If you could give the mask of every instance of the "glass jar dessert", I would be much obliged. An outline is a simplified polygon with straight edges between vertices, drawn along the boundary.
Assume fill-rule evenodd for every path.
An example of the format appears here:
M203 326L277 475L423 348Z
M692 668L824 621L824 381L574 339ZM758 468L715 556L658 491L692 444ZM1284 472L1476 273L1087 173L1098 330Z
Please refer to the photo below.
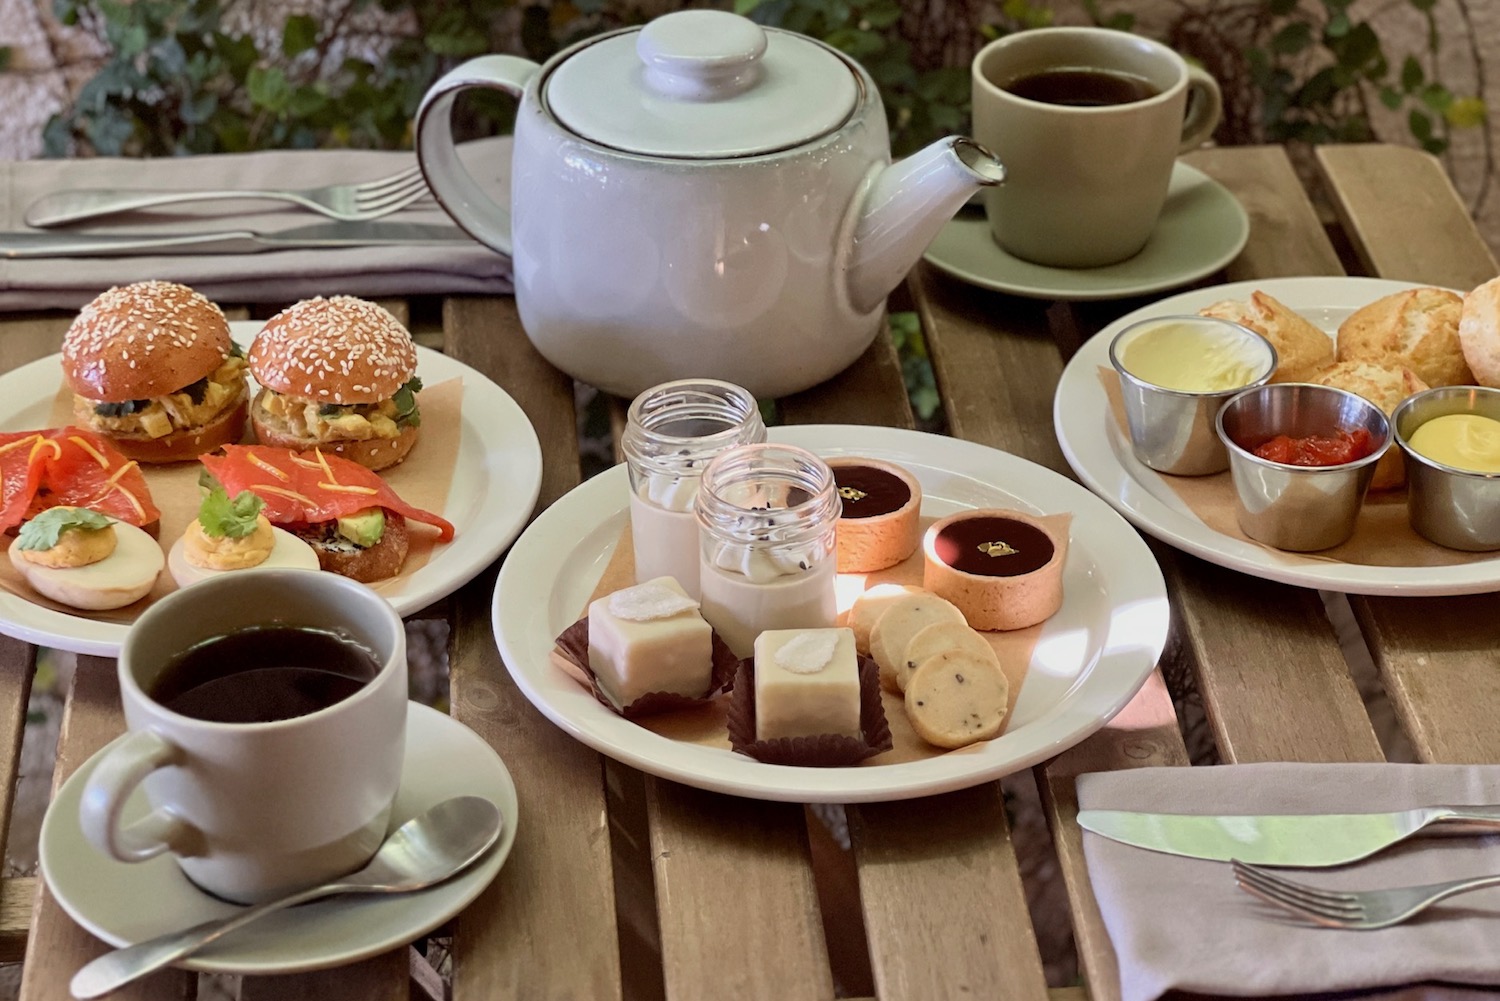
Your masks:
M673 577L691 597L699 597L699 527L694 512L694 501L704 469L715 456L732 447L766 441L766 431L754 397L746 390L730 383L705 378L673 381L646 390L631 403L622 441L631 486L630 506L637 583L664 576Z
M833 472L824 461L808 451L788 445L760 444L730 449L711 462L704 473L695 503L700 539L700 596L702 613L738 657L751 656L757 635L766 630L833 627L837 618L835 529L842 509Z

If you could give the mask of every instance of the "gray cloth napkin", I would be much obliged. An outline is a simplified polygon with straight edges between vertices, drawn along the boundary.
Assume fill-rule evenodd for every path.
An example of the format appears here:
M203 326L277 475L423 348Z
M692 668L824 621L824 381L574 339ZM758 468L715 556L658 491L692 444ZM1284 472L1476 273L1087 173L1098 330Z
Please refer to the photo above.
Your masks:
M0 261L0 311L80 307L109 286L156 278L182 282L220 303L283 303L322 294L347 294L370 297L422 294L494 294L511 292L510 259L476 243L472 245L279 250L247 255L178 255ZM113 158L0 162L0 230L25 230L24 213L33 200L46 193L75 188L302 188L383 178L416 162L413 152L322 150L261 152L143 160ZM128 214L69 228L101 233L190 232L247 228L268 232L330 221L288 204L259 201L214 201ZM477 182L498 199L509 199L510 139L506 137L466 144L460 155ZM452 222L434 201L386 217L393 221L444 224Z
M1406 924L1375 932L1309 928L1236 888L1228 864L1173 856L1131 847L1085 832L1084 847L1091 884L1119 961L1123 1001L1148 1001L1172 990L1218 995L1305 997L1323 992L1387 990L1373 996L1413 999L1495 997L1481 990L1427 984L1500 986L1500 888L1475 892L1447 902ZM1271 764L1214 767L1150 768L1081 775L1076 782L1079 808L1199 814L1348 813L1406 809L1424 805L1500 805L1500 767L1378 764ZM1329 889L1367 889L1437 882L1500 872L1500 837L1418 838L1357 864L1333 869L1286 870L1286 875Z

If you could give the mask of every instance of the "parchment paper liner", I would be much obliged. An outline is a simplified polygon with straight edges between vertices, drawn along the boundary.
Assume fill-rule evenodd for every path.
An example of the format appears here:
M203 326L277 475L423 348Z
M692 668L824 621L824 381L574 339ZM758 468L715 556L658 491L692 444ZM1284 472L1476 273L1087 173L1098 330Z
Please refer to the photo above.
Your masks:
M893 737L883 708L877 664L871 658L862 656L858 658L861 704L860 716L862 736L858 738L837 734L758 740L756 736L754 657L740 661L729 703L727 722L729 740L733 750L769 764L817 767L835 767L850 766L893 747Z
M727 731L728 699L721 698L680 710L659 713L636 720L637 725L667 739L708 748L732 750ZM892 748L861 761L861 767L873 767L945 756L982 753L990 741L983 741L958 749L943 749L927 743L912 728L904 710L904 697L898 693L882 692L882 701L893 742ZM982 633L994 650L1009 681L1007 725L1023 686L1043 624L1016 631ZM884 583L922 585L923 559L920 547L905 561L889 569L868 574L840 574L841 611L837 625L846 625L845 598L852 602L855 593ZM635 584L632 532L627 518L614 551L588 601ZM553 647L551 662L588 688L585 674ZM1070 513L1038 516L1063 535L1069 535ZM936 518L924 515L920 524L924 532Z
M462 379L457 377L424 388L418 397L423 419L421 437L404 462L380 473L402 499L416 507L442 513L457 465L462 423ZM162 465L141 466L154 502L161 512L158 540L165 555L197 515L202 495L197 481L202 468L196 460ZM7 558L0 558L0 588L39 606L81 618L128 625L156 601L178 588L169 571L164 566L148 596L123 608L97 611L82 610L53 601L34 591ZM429 561L438 545L436 531L410 521L410 551L398 575L369 585L381 593L405 579ZM59 390L53 401L48 427L71 425L73 393L62 383L59 368ZM252 444L256 441L247 422L242 442Z
M630 720L654 714L706 705L721 693L729 691L735 684L739 662L716 631L712 633L712 661L709 690L704 696L696 698L668 692L649 692L623 707L618 707L603 690L588 661L588 615L568 627L555 640L555 654L583 675L592 694L604 706Z
M1195 517L1214 532L1257 546L1286 565L1342 563L1351 565L1405 567L1456 566L1497 559L1496 553L1471 553L1448 549L1422 537L1411 528L1407 512L1405 488L1367 492L1352 538L1337 546L1313 553L1298 553L1276 549L1247 536L1238 524L1237 501L1229 471L1207 476L1191 477L1158 474ZM1126 449L1131 445L1116 371L1101 367L1096 371Z

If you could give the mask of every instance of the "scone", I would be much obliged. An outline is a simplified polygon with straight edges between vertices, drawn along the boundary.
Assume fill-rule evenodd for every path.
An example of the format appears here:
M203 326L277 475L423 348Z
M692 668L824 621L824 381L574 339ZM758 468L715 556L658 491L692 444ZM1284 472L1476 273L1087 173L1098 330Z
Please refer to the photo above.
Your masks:
M1225 300L1200 310L1200 314L1241 324L1269 340L1277 352L1279 363L1273 382L1304 382L1334 361L1334 345L1328 335L1303 317L1266 293L1255 290L1247 301Z
M1353 392L1377 405L1389 416L1408 396L1431 387L1410 369L1392 364L1350 360L1337 363L1311 380L1315 383ZM1400 449L1390 448L1378 462L1370 486L1372 490L1388 489L1402 486L1405 480L1404 462Z
M1338 361L1367 361L1408 368L1427 386L1466 385L1472 383L1473 375L1465 359L1458 332L1463 300L1458 294L1438 288L1419 288L1392 294L1372 302L1350 315L1339 328L1336 348Z
M1478 286L1464 297L1459 324L1459 340L1463 354L1478 385L1500 389L1500 277Z

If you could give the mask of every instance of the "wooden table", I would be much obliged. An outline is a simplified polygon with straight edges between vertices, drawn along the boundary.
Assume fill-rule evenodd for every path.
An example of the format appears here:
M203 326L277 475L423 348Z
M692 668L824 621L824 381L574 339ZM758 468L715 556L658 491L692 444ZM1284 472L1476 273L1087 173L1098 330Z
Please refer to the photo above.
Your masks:
M512 685L490 635L491 571L436 610L451 620L451 712L496 747L516 779L523 815L514 852L491 889L451 923L453 994L457 1001L642 998L792 1001L833 998L836 984L885 999L1117 997L1117 963L1091 892L1075 818L1074 776L1084 771L1190 763L1173 700L1159 669L1115 721L1034 772L1066 884L1085 987L1047 988L998 783L918 801L847 808L853 852L839 853L802 807L701 793L606 761L544 720ZM1317 593L1239 575L1157 545L1176 619L1165 672L1199 693L1221 761L1382 761L1382 749ZM1326 226L1281 147L1205 150L1186 158L1232 190L1252 215L1251 242L1218 281L1351 272L1469 289L1498 271L1437 160L1405 148L1367 144L1317 150L1317 192L1331 207ZM1051 428L1052 393L1064 363L1082 339L1144 300L1072 305L1022 300L974 290L919 266L909 285L934 361L949 432L1068 473ZM1462 598L1350 599L1395 713L1422 762L1499 762L1500 620L1490 595ZM573 385L531 350L509 298L465 298L442 303L440 347L490 376L519 401L538 431L545 457L541 507L580 482ZM69 920L35 878L0 882L0 960L24 960L23 999L63 999L72 971L104 947ZM781 421L913 425L895 352L883 337L848 372L813 390L777 402ZM373 1000L442 995L421 955L404 949L351 967L308 975L244 979L243 999ZM53 782L58 784L123 726L112 662L83 658L68 693ZM24 643L0 638L0 829L8 819L36 651ZM69 317L53 315L0 320L0 370L55 351ZM194 996L197 976L168 970L120 996L159 999Z

